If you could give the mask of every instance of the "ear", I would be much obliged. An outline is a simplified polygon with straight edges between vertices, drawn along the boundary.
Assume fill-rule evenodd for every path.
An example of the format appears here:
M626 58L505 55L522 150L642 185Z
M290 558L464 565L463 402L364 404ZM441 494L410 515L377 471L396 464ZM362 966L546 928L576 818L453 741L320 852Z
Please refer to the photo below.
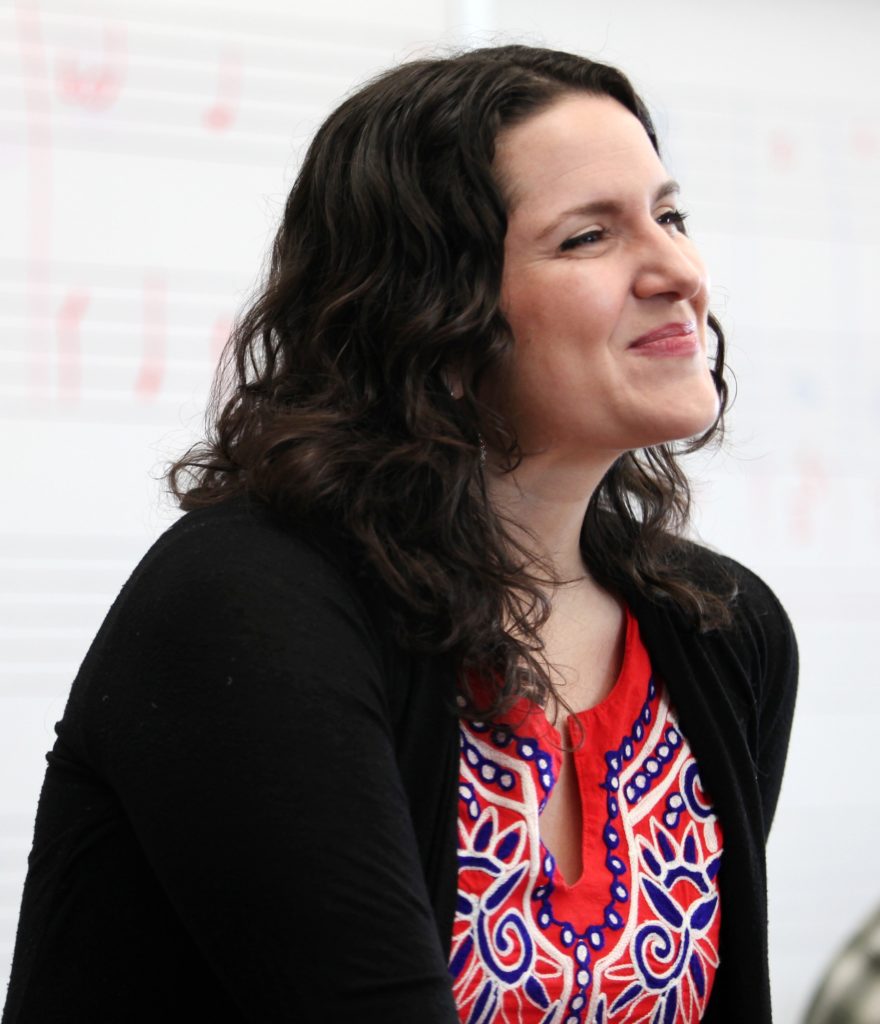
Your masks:
M463 394L463 388L460 371L452 368L448 368L442 372L443 382L453 399L458 400L462 398Z

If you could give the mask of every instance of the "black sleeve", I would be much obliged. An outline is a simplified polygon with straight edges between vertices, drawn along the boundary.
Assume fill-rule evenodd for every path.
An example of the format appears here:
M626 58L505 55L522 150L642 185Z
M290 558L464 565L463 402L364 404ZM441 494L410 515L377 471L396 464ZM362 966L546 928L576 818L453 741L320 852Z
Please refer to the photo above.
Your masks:
M324 555L281 529L258 528L244 518L235 525L181 528L132 581L117 607L86 697L86 739L91 758L118 795L144 853L179 917L245 1019L256 1023L380 1021L457 1024L458 1019L414 837L410 813L396 762L379 651L359 599Z
M799 666L797 642L790 619L773 591L755 574L739 566L741 593L740 601L746 617L746 625L752 636L755 662L754 677L757 708L757 743L756 760L757 780L762 802L764 837L766 842L775 813L785 765L796 699Z

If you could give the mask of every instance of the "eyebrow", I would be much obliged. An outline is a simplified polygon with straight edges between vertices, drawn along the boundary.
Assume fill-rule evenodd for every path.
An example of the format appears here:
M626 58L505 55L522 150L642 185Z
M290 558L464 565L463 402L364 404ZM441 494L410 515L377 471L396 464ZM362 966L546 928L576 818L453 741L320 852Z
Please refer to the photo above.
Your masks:
M563 212L547 227L539 233L536 240L541 241L553 232L570 216L619 215L623 210L623 204L613 199L601 199L574 207ZM673 179L669 179L661 184L655 192L652 201L652 205L673 194L678 194L681 190L679 183Z

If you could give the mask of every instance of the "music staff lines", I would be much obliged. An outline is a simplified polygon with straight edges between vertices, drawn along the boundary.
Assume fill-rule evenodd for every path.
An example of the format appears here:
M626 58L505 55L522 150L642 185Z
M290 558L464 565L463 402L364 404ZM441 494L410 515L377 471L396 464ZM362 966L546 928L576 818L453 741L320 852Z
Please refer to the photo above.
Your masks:
M389 52L389 37L370 60L361 34L347 47L337 31L332 41L272 36L251 37L237 25L234 38L214 40L201 24L190 39L182 26L165 23L153 30L139 30L138 24L109 18L84 20L31 14L25 30L7 34L14 42L0 45L0 56L18 57L26 74L0 78L6 95L0 99L6 125L18 123L16 110L29 128L45 122L63 132L72 126L83 132L89 123L82 115L91 115L93 126L102 122L119 135L136 130L186 140L190 130L222 137L229 144L288 140L283 126L299 119L314 120L353 78L370 71L380 54ZM21 89L42 102L23 104L20 95Z
M266 86L272 88L273 93L264 97L249 96L242 104L250 112L267 112L276 118L281 129L290 114L302 110L317 115L325 109L326 102L321 95L314 95L314 76L303 73L281 76L264 69L248 70L249 80L255 82L264 78ZM185 67L185 71L201 71L204 64L205 78L200 77L190 86L183 80L179 81L179 88L168 88L168 71L181 71L179 65L157 59L143 64L156 72L157 85L125 85L125 100L156 101L177 108L181 102L203 104L214 99L216 92L217 61L192 62ZM28 74L0 74L0 97L7 99L17 86L33 87L44 83ZM62 95L54 97L59 104L54 110L55 115L66 113L82 117L82 110ZM294 100L277 99L279 80L301 86ZM16 103L8 103L6 113L20 109ZM93 111L96 121L100 115ZM4 55L0 45L0 58Z
M41 684L41 692L60 696L62 689L68 689L88 648L88 640L77 656L72 655L64 659L45 661L35 661L29 658L25 661L0 661L0 697L9 696L29 696L34 694L34 687L27 682Z
M163 139L171 148L160 155L176 159L200 158L229 163L287 162L305 123L311 124L354 74L347 60L366 56L359 31L353 33L349 52L344 37L326 41L324 54L311 38L258 35L259 44L248 46L251 23L236 24L235 45L205 38L205 26L198 24L198 35L188 39L186 24L161 22L145 30L137 20L64 14L45 9L40 19L40 32L0 47L3 56L19 56L27 68L40 69L37 75L2 76L0 132L7 144L158 155L152 144ZM800 199L791 193L814 188L825 157L819 150L834 140L834 161L848 165L847 189L872 189L880 147L874 105L840 114L838 106L810 104L809 114L801 107L787 117L784 99L768 109L739 89L736 112L728 102L710 111L706 96L697 107L689 96L677 119L692 130L675 132L675 146L685 162L710 160L716 185L725 168L740 168L741 146L763 149L770 173L763 179L771 194L770 214L783 205L800 211ZM41 95L42 103L23 104L19 89ZM778 175L781 192L773 188L772 172ZM219 30L213 17L207 32ZM854 217L857 230L864 218ZM666 91L676 95L674 83Z
M15 570L25 571L30 575L35 572L56 571L64 573L124 570L130 563L130 557L106 553L99 542L95 542L91 552L88 556L76 555L69 552L51 556L28 554L11 555L7 554L0 555L0 572ZM17 534L15 544L25 546L31 542L35 549L42 547L44 538L38 536L26 539ZM82 546L81 538L70 538L71 551ZM41 598L51 597L51 593L42 592ZM132 540L133 551L140 538ZM57 547L61 546L52 535ZM0 545L6 546L1 540Z
M343 46L357 51L373 49L380 55L395 47L413 43L414 37L437 38L430 20L430 4L400 6L393 17L382 17L382 8L362 7L366 17L357 18L358 6L346 5L345 17L323 19L308 16L305 8L294 9L282 6L274 11L266 8L264 0L255 19L252 5L189 1L185 6L174 0L137 3L129 0L123 11L117 3L102 4L99 0L92 0L88 11L72 12L64 0L40 0L40 14L46 25L63 29L88 29L107 22L121 24L144 35L153 34L166 38L247 40L279 48L317 46L333 50ZM445 3L436 3L437 14L444 12Z
M221 140L208 136L197 127L177 127L164 123L152 124L133 122L123 125L102 125L96 122L86 124L72 116L52 114L43 119L45 126L51 128L51 141L46 143L46 148L56 152L67 150L92 154L106 153L142 159L146 157L172 161L208 162L213 165L223 164L278 167L287 165L293 155L298 157L298 142L293 133L231 131ZM37 144L25 138L24 132L35 120L32 114L14 113L0 113L0 142L10 148L32 149ZM288 123L295 126L299 120L294 112L288 111ZM179 148L166 149L165 144Z
M129 367L140 362L140 353L134 350L120 354L96 351L67 355L59 354L56 358L59 363L84 364L94 367ZM125 324L92 324L89 329L89 337L93 340L100 334L105 334L117 347L127 332L130 338L141 329L139 324L132 322ZM164 361L164 368L170 370L190 370L200 374L213 373L213 365L208 358L192 358L171 356ZM0 350L0 361L15 365L29 363L32 356L25 341L19 347ZM190 338L206 342L204 329L175 326L168 335L180 339ZM20 330L25 327L25 322L12 322L12 326ZM0 319L0 330L10 322Z
M89 260L66 260L54 257L46 268L48 282L59 292L65 287L61 282L86 286L96 294L136 295L141 293L144 268ZM185 301L215 300L218 293L241 297L247 294L255 285L242 286L242 275L236 272L192 266L176 266L167 270L174 278L168 282L169 293ZM27 265L20 259L0 255L0 293L7 291L13 296L27 285Z

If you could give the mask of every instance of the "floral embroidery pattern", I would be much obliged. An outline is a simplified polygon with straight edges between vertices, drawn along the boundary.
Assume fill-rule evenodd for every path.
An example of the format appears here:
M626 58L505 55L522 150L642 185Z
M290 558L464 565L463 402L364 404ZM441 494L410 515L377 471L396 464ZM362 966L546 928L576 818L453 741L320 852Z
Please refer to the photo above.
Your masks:
M610 1006L600 997L596 1004L597 1020L621 1022L650 1021L664 1024L669 1021L695 1022L700 1020L707 999L708 980L718 965L717 949L710 928L716 917L718 898L715 882L720 865L721 851L710 852L699 842L697 824L688 824L681 842L655 821L650 821L651 841L638 837L641 891L653 914L653 919L636 927L631 944L631 958L627 963L608 967L604 976L624 989Z
M548 776L546 788L540 776L551 768L551 758L535 744L524 743L523 760L492 748L463 728L461 733L463 769L460 782L459 851L459 892L450 969L454 977L457 1002L469 1024L530 1019L552 1021L555 1011L550 993L570 990L573 971L571 957L554 946L540 930L535 930L531 896L545 875L545 858L537 832L537 810L555 780ZM500 820L504 810L513 811L510 824L503 828ZM485 798L490 785L496 789L497 805ZM534 820L532 828L525 812L529 807ZM538 771L529 771L529 761Z
M605 801L599 863L583 864L592 884L566 886L539 836L539 815L557 779L559 758L539 731L462 722L459 803L459 896L449 965L461 1021L467 1024L578 1024L595 1021L599 1024L696 1024L704 1013L718 961L717 944L720 916L717 882L721 861L720 827L700 783L698 769L664 693L650 678L641 704L619 744L606 751L596 797Z

